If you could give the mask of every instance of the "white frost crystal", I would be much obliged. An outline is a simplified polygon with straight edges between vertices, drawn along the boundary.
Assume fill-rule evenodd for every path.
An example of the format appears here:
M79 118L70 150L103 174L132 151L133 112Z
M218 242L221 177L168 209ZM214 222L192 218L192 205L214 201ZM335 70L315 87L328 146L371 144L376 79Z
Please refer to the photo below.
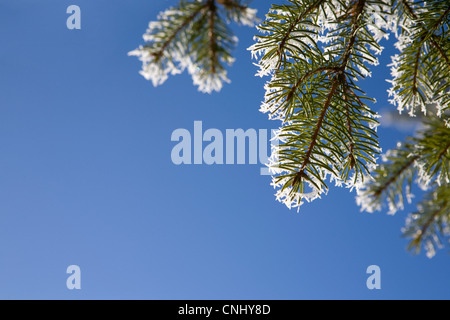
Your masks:
M216 91L220 91L225 83L229 83L226 70L217 67L215 72L205 71L203 67L199 63L195 63L195 54L189 51L189 41L187 37L188 30L176 30L177 41L173 41L165 34L165 30L172 27L174 23L182 26L179 19L189 19L182 10L170 8L162 12L158 16L158 20L150 22L147 30L143 37L146 42L153 42L161 44L161 39L166 39L170 42L161 46L160 50L150 47L145 47L141 46L127 54L131 56L137 56L142 63L142 69L139 73L147 79L151 81L154 86L158 86L162 84L167 80L169 75L175 75L187 70L192 77L194 85L198 86L200 92L209 93ZM256 14L257 10L251 8L241 7L234 10L230 10L230 18L235 21L247 26L253 26L257 20ZM234 62L232 58L227 58L227 61L221 61L230 65ZM233 36L232 41L237 43L237 38ZM206 3L202 0L197 0L199 4Z

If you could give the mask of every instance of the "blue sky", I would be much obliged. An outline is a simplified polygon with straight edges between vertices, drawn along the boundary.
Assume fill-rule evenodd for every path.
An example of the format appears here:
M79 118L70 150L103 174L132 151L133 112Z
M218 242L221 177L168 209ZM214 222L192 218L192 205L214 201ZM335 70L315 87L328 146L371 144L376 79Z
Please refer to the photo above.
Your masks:
M174 165L171 160L171 133L180 127L193 131L194 121L202 121L204 129L271 129L279 125L259 112L265 79L254 77L256 70L247 48L253 43L254 28L235 28L240 41L235 53L237 60L228 73L232 82L218 94L205 95L198 92L187 74L170 78L163 86L155 88L139 74L140 62L126 53L143 43L142 34L159 12L177 1L42 0L38 1L0 0L0 195L0 299L446 299L450 298L449 253L443 249L431 260L422 255L414 256L406 251L407 240L400 236L409 207L395 216L361 213L354 200L355 194L343 189L331 189L328 196L302 207L300 214L275 201L269 177L259 175L260 165ZM380 64L362 86L379 101L374 107L378 111L390 107L387 101L389 49ZM369 291L366 286L366 267L380 265L382 290ZM68 30L66 8L73 4L79 5L82 13L82 30ZM379 131L383 149L388 149L405 136L405 132L382 127ZM66 268L74 264L81 267L81 290L68 290ZM261 16L267 12L270 1L254 0Z

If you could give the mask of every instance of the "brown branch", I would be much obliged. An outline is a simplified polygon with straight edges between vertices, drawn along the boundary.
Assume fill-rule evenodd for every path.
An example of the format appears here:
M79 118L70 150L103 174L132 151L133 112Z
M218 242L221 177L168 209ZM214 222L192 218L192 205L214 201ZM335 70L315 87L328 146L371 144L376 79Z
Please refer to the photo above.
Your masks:
M323 124L323 122L334 95L337 89L339 83L341 82L351 54L351 52L355 43L357 35L357 31L359 28L358 19L360 15L363 11L366 0L359 0L355 5L354 15L352 21L352 35L348 43L344 54L343 55L342 62L338 69L339 69L339 76L335 76L332 85L331 89L328 95L323 107L320 115L316 124L316 127L312 136L310 144L306 153L300 170L295 176L291 184L294 185L304 177L305 173L306 166L310 163L310 158L313 151L316 145L319 133Z
M347 87L347 89L356 99L359 105L363 108L364 108L364 104L361 100L360 98L351 88Z
M289 101L295 93L295 92L302 83L308 78L312 76L317 73L325 71L336 72L339 70L337 67L320 67L308 72L298 79L296 83L291 89L286 98L286 101Z
M418 70L420 58L420 55L422 51L422 46L420 46L417 52L415 62L414 68L413 83L413 93L415 96L418 90L417 83Z
M325 102L320 115L316 124L316 127L312 136L311 141L300 170L296 175L292 183L294 186L305 174L305 168L309 163L312 152L317 142L318 135L322 126L323 122L329 106L338 86L339 82L337 78L335 78L330 91Z
M435 47L446 62L448 66L450 66L450 62L448 57L441 47L439 45L436 40L436 36L434 33L435 28L436 28L440 25L443 20L450 12L450 5L447 9L434 24L429 30L431 30L432 34L430 37L430 41L433 46ZM423 26L423 23L419 25Z
M216 8L215 0L209 0L208 3L210 13L209 28L210 51L211 55L211 73L215 74L216 72L217 55L216 46L217 46L215 36L215 23L217 7Z
M446 147L440 152L438 156L439 160L441 160L441 159L447 152L450 147L450 143L448 143Z
M294 30L294 29L304 18L306 16L312 11L316 9L324 0L317 0L316 2L309 7L296 19L295 19L293 23L291 23L287 33L286 33L278 46L278 50L279 60L276 70L277 71L280 69L282 60L282 56L283 56L286 44L291 34Z
M443 21L444 17L448 15L450 11L450 5L449 8L444 12L433 26L426 31L429 32L429 30L433 30L433 34L431 35L430 40L431 44L435 47L446 62L449 67L450 63L449 58L441 47L440 47L435 38L434 29ZM402 0L402 2L404 6L409 14L414 20L418 20L418 17L414 12L407 0ZM420 23L418 26L423 27L423 23Z
M351 141L352 133L353 129L352 129L350 116L349 109L347 103L345 103L346 115L347 124L347 128L349 135L350 139L348 140L350 141L349 150L350 168L353 169L355 165L356 159L355 161L354 150L354 144L352 140ZM343 98L345 102L346 102L347 98L346 94L349 92L348 84L346 82L343 86L343 90L344 94Z
M320 115L317 122L315 130L311 139L311 143L309 147L305 156L305 159L302 165L302 169L304 169L309 162L309 159L314 148L316 144L318 135L323 123L326 113L338 86L339 82L337 78L334 79L334 80L330 91L325 102Z
M359 0L356 4L355 12L353 18L352 22L353 26L352 31L352 35L348 44L345 52L343 56L343 60L341 66L341 70L344 71L347 66L348 61L350 57L357 35L357 32L359 28L358 19L364 8L366 0Z
M439 45L435 39L437 37L433 34L430 38L430 40L433 46L437 49L440 54L444 59L449 67L450 67L450 63L449 58L444 51Z
M201 11L207 7L207 4L205 4L201 6L186 19L174 32L163 44L160 50L159 51L152 54L155 58L155 61L158 61L160 59L168 45L173 41L180 31L188 25Z
M240 10L244 10L248 9L248 6L239 4L235 1L231 0L217 0L218 3L222 5L226 8L228 7L231 8L236 8Z
M384 185L374 191L373 194L374 197L378 197L393 183L397 180L399 176L413 164L419 157L418 155L417 155L413 157L398 170Z
M443 206L434 212L432 214L427 220L421 228L418 233L418 236L414 237L412 242L414 247L415 245L417 248L420 244L424 235L428 230L431 225L436 218L436 217L440 215L442 211L446 208L446 202Z
M271 113L275 112L281 108L291 100L298 88L306 79L312 76L317 73L325 71L336 72L340 69L336 67L319 67L305 74L300 78L297 81L294 85L289 91L283 103L274 111Z
M407 0L402 0L402 3L407 10L407 11L409 14L413 19L417 20L418 17L417 16L413 11L412 7L410 5Z
M436 22L430 29L433 30L438 27L443 20L450 12L450 5L447 9L440 17Z

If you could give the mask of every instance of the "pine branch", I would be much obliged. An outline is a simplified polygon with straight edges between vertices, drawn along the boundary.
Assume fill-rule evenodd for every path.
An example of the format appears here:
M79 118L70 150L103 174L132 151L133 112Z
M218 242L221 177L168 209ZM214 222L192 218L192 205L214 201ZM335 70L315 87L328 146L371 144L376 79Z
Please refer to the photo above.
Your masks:
M450 121L445 113L450 102L449 71L447 21L450 8L443 0L431 0L415 13L414 4L406 0L399 0L389 3L368 0L334 1L316 1L297 0L286 6L273 6L260 30L265 33L251 49L254 56L261 55L259 76L272 76L266 87L266 96L260 110L270 113L270 118L282 120L282 126L276 137L279 143L272 155L270 167L273 173L272 184L277 189L276 198L290 208L300 206L303 200L312 201L328 190L325 180L335 181L336 185L357 189L357 201L363 209L370 212L380 209L386 199L391 214L404 208L404 204L412 200L411 187L414 179L425 190L440 184L441 190L448 190L449 174ZM386 30L394 31L393 25L401 26L398 47L402 54L394 58L392 95L401 112L406 104L411 113L418 104L426 112L426 104L434 103L441 119L433 117L424 131L385 155L385 162L375 169L375 157L379 155L376 114L362 101L367 97L354 82L371 74L366 64L376 65L378 61L372 53L379 54L382 49L378 43L384 36ZM448 219L429 215L437 210L429 200L423 206L420 220L416 224L416 231L424 233L428 243L438 228L446 224ZM444 204L441 197L446 193L440 192L440 204ZM366 177L372 173L373 179Z
M448 151L450 147L450 141L444 148L440 153L439 151L438 157L439 161L441 161L443 157Z
M380 208L383 201L383 196L388 199L390 213L394 213L398 210L403 208L403 193L406 189L407 197L410 198L409 191L411 187L413 177L416 176L416 181L424 191L435 185L439 185L443 186L449 183L450 179L449 166L450 168L450 157L447 155L450 148L450 128L445 128L445 120L435 117L426 120L426 129L420 133L420 137L411 137L407 139L407 143L399 144L397 148L388 152L385 157L385 161L375 172L373 181L368 182L358 196L358 202L362 207L362 209L371 212ZM404 180L409 180L405 189ZM399 201L394 201L397 196Z
M415 155L417 156L410 157L410 158L405 164L392 174L390 178L380 186L374 190L372 190L373 197L377 197L376 198L380 197L382 193L386 191L393 183L400 179L401 175L407 170L410 169L416 160L419 159L419 155Z
M352 22L352 35L349 41L346 49L342 59L342 62L339 67L339 75L335 77L332 83L332 86L323 107L320 115L317 121L315 130L311 138L308 150L306 152L305 157L301 166L300 170L292 181L292 185L294 185L298 182L301 181L301 177L305 175L304 171L306 167L310 162L310 158L313 151L316 145L318 135L322 127L323 122L328 109L331 103L332 99L336 92L338 85L345 79L343 75L347 66L357 35L357 31L359 27L357 22L359 17L363 10L366 0L359 0L356 5L354 16Z
M306 16L319 7L325 0L317 0L310 6L291 23L290 24L287 32L286 32L279 45L277 51L279 58L278 64L276 68L277 72L281 66L282 61L284 54L285 49L286 51L286 44L292 33L299 23L304 20Z
M436 188L425 196L423 201L418 206L418 211L408 216L407 220L407 224L403 231L405 236L412 239L407 249L414 250L416 254L420 253L422 245L426 249L428 258L434 257L437 248L442 248L443 244L440 238L447 239L450 241L450 202L448 201L450 194L448 186L441 186Z
M348 88L348 84L345 80L345 84L343 85L343 89L342 89L344 94L343 97L345 103L346 115L347 128L349 137L352 137L353 133L351 122L349 106L347 104L348 94L350 90ZM353 170L355 166L355 162L354 149L355 145L352 139L350 139L349 146L349 156L348 156L350 163L349 163L351 171L352 170ZM362 104L358 97L356 96L357 100L362 107Z
M276 73L282 69L283 63L285 68L289 67L288 60L295 60L300 52L310 55L318 54L318 52L313 52L309 47L310 45L314 46L313 33L312 28L318 28L315 21L320 12L319 8L327 3L327 0L289 0L290 5L273 5L267 16L267 20L257 28L264 33L269 33L272 35L256 35L257 42L248 49L252 51L253 56L262 55L259 65L260 69L258 75L263 76L267 75L273 72Z
M355 68L364 68L364 62L374 63L376 59L366 50L368 42L375 51L380 47L374 44L373 35L368 32L369 25L365 19L369 16L370 9L366 9L367 0L348 3L321 2L321 10L313 10L307 15L303 14L311 5L301 7L299 3L288 6L274 6L265 23L259 28L267 34L258 38L258 43L252 47L253 53L264 53L260 63L260 76L273 72L271 81L267 84L265 100L262 106L263 112L269 112L271 117L282 121L283 125L277 138L279 143L276 149L271 167L278 176L273 176L273 185L280 188L277 192L277 199L283 202L289 207L301 205L302 198L310 202L329 189L325 182L326 177L340 185L344 183L350 187L360 184L375 162L375 157L379 152L375 129L377 125L376 114L363 103L361 95L354 92L362 92L351 79L364 76ZM282 57L283 68L274 69L280 60L279 51L281 43L283 48L289 49L289 54ZM331 43L318 34L327 29ZM315 23L324 23L326 27L321 28ZM350 170L355 174L349 178ZM322 41L323 46L318 45L318 41ZM298 24L298 28L291 27ZM338 13L345 12L344 16Z
M226 8L230 9L231 8L235 8L240 10L244 10L248 9L248 6L244 5L241 4L233 0L217 0L218 3L222 5Z
M277 109L275 109L272 113L276 112L281 108L282 108L290 103L293 97L300 86L309 78L315 75L316 74L323 72L328 72L329 75L332 76L332 73L339 71L339 68L335 67L323 66L325 67L319 67L314 69L314 70L306 72L304 75L299 78L289 91L285 99L284 103L280 105ZM287 114L291 114L288 111ZM284 122L287 119L283 119Z
M256 18L256 10L250 8L247 4L242 4L240 0L217 0L218 4L222 5L228 18L235 21L237 23L245 25L252 26L260 20Z
M209 0L207 4L209 9L209 39L210 43L211 65L211 73L215 74L216 72L217 56L216 47L216 43L215 26L216 12L217 8L216 7L215 0Z
M415 59L413 77L412 88L413 94L416 94L418 90L417 89L417 77L419 65L420 57L422 51L422 47L420 46L417 51L416 57Z
M311 138L311 142L307 151L300 170L297 174L291 184L294 185L305 175L304 171L307 165L309 164L311 155L313 150L316 145L319 132L320 131L327 111L333 97L335 93L339 83L336 77L332 84L331 90L328 94L327 98L323 107L320 115L317 121L315 130Z
M198 85L200 91L208 93L221 90L224 82L230 82L224 64L231 65L234 61L230 51L236 47L236 39L224 20L227 17L239 23L252 26L256 21L256 10L241 6L238 1L227 0L228 7L223 6L225 0L180 0L179 5L160 13L157 21L151 21L143 40L149 42L128 54L136 56L142 61L142 69L141 73L147 80L151 80L154 86L160 85L166 81L169 74L178 74L187 70L192 77L195 85Z
M438 43L436 40L436 36L434 35L433 34L430 38L430 41L435 48L436 48L441 56L445 61L448 67L450 68L450 60L449 58L442 48Z
M366 0L358 0L355 5L355 9L354 14L352 21L352 34L345 52L343 56L343 60L341 64L341 70L344 72L347 66L347 64L351 54L352 49L353 50L357 35L357 32L359 28L358 20L360 16L363 11Z
M173 41L182 30L186 28L186 26L192 22L199 14L202 11L207 7L207 2L203 5L198 7L198 9L194 11L191 15L186 18L183 23L174 30L167 38L162 44L160 50L152 54L155 58L156 63L161 57L166 49ZM149 48L149 45L145 46Z
M438 50L441 56L446 62L449 67L450 65L449 57L448 57L443 50L439 45L436 40L436 37L433 33L430 38L430 41L434 47ZM417 20L418 20L418 17L414 12L407 0L402 0L402 2L408 13L412 19ZM449 8L442 14L438 20L431 29L425 30L429 33L430 31L434 32L434 29L438 27L447 15L449 14L450 10L450 5ZM423 24L422 23L418 24L423 28Z
M403 5L406 9L406 10L412 19L417 20L418 18L414 12L408 1L409 0L401 0L401 1Z
M397 43L402 55L393 57L393 63L392 74L394 75L393 84L390 94L394 98L390 101L398 107L398 111L408 110L412 117L415 113L415 107L420 106L422 112L426 114L428 108L427 103L434 100L438 106L436 115L440 116L448 109L449 91L448 77L442 77L441 72L450 73L450 63L447 49L442 47L439 39L445 35L439 36L439 27L442 34L448 27L448 17L450 13L450 6L439 0L435 0L425 4L421 11L417 13L408 0L400 0L403 10L406 14L401 23L401 35ZM424 66L423 70L419 70L420 65Z
M431 225L435 220L437 216L438 216L447 209L446 206L442 206L431 212L425 222L417 233L417 237L413 239L412 244L413 245L409 247L412 248L412 246L420 246L420 242L421 243L424 236L427 232L429 229Z
M428 32L430 33L434 33L434 31L444 20L449 14L450 12L450 4L447 9L439 18L432 26Z

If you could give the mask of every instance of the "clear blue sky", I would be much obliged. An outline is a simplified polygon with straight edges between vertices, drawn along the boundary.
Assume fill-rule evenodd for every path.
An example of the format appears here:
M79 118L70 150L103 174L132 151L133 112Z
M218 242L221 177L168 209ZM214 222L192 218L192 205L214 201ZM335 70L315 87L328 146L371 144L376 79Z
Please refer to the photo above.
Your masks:
M253 43L254 28L234 28L241 41L235 52L237 60L228 74L232 81L220 94L205 95L198 92L187 74L170 78L163 86L155 88L139 74L140 62L126 53L140 45L148 23L162 10L177 1L43 0L0 0L0 299L405 299L450 298L449 253L442 249L431 261L423 255L413 256L406 251L408 241L400 236L407 211L395 215L361 213L355 203L354 194L345 189L332 189L327 196L303 207L299 213L275 201L269 177L259 175L259 165L176 166L171 161L171 133L178 128L193 130L194 121L201 120L205 129L270 129L279 125L258 111L265 79L254 77L256 70L246 49ZM389 107L386 98L389 52L363 86L378 99L377 110ZM382 290L372 292L366 288L366 268L371 265L381 266ZM66 29L66 8L73 4L80 5L82 13L82 30ZM71 264L80 265L82 290L66 289L66 268ZM389 128L380 128L383 149L393 146L405 133ZM271 1L254 0L261 16L266 13Z

